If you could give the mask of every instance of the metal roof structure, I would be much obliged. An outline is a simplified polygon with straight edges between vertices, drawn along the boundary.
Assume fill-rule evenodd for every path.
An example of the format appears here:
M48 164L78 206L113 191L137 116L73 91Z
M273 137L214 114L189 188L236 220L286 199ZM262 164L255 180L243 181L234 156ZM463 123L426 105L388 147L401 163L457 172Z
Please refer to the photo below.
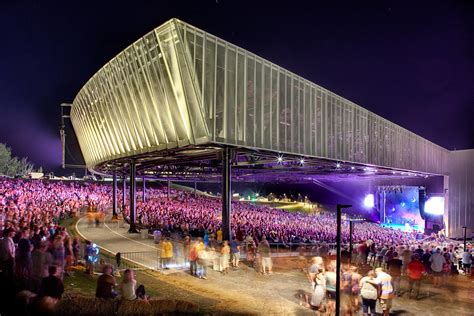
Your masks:
M71 120L88 168L105 173L126 168L132 158L142 173L148 172L163 178L195 179L219 174L220 155L223 147L236 148L233 159L235 178L241 180L257 178L267 181L272 174L281 179L292 178L311 181L311 176L333 173L344 175L424 176L446 174L449 151L301 77L243 49L176 19L172 19L142 37L102 67L83 87L74 100L71 111Z

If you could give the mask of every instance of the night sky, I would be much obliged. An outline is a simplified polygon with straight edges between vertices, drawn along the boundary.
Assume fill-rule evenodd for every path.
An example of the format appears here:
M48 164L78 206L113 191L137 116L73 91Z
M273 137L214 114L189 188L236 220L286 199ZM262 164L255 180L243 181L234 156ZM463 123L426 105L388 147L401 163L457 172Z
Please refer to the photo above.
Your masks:
M60 1L25 1L3 0L0 5L0 142L6 142L17 156L27 156L38 166L57 171L61 161L61 149L59 136L60 102L71 102L84 83L104 64L138 38L171 18L176 17L259 55L340 95L448 149L474 148L474 1L269 1L227 1L223 0L177 1ZM81 158L74 160L69 154L67 163L79 163ZM72 142L69 149L73 156L76 151Z

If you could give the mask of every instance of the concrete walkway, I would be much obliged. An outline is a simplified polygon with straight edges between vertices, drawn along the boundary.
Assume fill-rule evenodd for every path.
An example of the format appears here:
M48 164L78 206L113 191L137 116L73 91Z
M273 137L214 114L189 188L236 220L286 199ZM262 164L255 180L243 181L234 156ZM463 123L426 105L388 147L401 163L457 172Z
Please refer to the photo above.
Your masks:
M161 273L154 273L147 282L160 282L169 285L186 292L214 302L209 308L212 313L223 314L233 314L237 313L265 315L314 315L314 313L299 305L299 294L311 291L308 282L304 274L297 268L298 264L297 258L274 258L275 272L272 276L261 275L242 263L238 270L231 270L229 274L225 275L209 269L208 280L200 280L189 275L183 268L176 267ZM452 279L447 287L440 289L433 289L429 280L423 283L420 300L411 300L405 297L399 297L393 300L393 315L473 315L474 305L474 283L462 275ZM138 263L150 268L156 268L158 254L158 250L152 239L144 239L138 234L128 234L128 225L120 227L115 223L108 222L102 227L88 227L87 220L83 218L76 223L77 230L83 237L92 241L104 249L114 254L118 252L146 253L150 255L133 258ZM403 279L402 288L407 286L407 282Z

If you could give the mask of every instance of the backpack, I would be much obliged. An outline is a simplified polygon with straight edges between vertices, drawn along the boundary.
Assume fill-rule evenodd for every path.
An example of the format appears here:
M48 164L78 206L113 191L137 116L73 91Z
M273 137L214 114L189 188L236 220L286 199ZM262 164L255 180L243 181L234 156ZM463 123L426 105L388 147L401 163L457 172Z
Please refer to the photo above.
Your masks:
M376 286L368 282L365 282L364 285L363 285L360 293L361 293L362 298L366 299L370 299L375 300L378 298L378 290Z

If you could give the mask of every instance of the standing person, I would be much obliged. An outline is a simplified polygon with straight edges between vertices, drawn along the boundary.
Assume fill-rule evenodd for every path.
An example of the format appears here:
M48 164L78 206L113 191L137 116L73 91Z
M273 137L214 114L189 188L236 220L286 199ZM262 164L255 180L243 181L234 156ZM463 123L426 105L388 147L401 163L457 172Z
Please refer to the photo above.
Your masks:
M58 234L54 239L52 246L50 250L51 253L53 258L53 262L55 266L56 266L58 270L58 274L61 276L63 275L65 264L65 250L63 238L62 236Z
M216 233L217 242L219 246L222 244L223 240L223 234L221 228L219 228Z
M32 291L37 293L39 291L43 278L48 277L49 273L49 267L53 264L53 259L51 255L47 250L47 243L44 241L39 244L39 248L35 249L32 253L32 264L31 285Z
M230 248L227 240L224 240L223 242L223 246L221 250L221 269L223 274L227 274L229 269L230 253Z
M161 259L162 269L169 269L168 265L169 265L172 259L173 255L173 246L168 237L166 237L161 243L161 248L160 246L161 254Z
M191 243L191 239L189 235L186 235L183 242L184 263L185 266L188 265L189 261L190 261L189 258Z
M239 267L240 253L240 245L237 239L234 237L231 242L230 245L232 261L232 265L234 268L238 268Z
M93 261L95 253L95 252L94 248L92 244L89 240L86 240L84 247L84 256L86 267L85 273L92 275L94 272L94 265L93 267L94 261Z
M370 270L365 277L362 278L359 283L360 290L360 294L362 298L363 314L364 316L371 315L376 315L375 306L376 308L376 301L379 296L379 285L375 279L376 275L374 270Z
M393 258L391 259L387 262L389 275L390 274L392 277L392 283L394 290L394 294L396 295L400 295L400 287L402 268L403 264L402 260L399 259L397 251L393 253Z
M272 263L270 246L268 242L264 236L262 240L258 246L258 249L261 256L262 264L262 274L266 274L268 268L268 275L272 275Z
M62 279L58 276L59 272L56 266L49 266L48 273L49 271L49 276L42 279L41 285L39 293L39 297L43 297L47 296L52 297L57 299L61 299L62 295L64 292L64 287Z
M79 237L75 237L73 241L72 248L73 252L74 262L73 261L74 266L77 266L79 261L80 255L80 251L81 243Z
M327 307L328 305L327 314L329 315L333 315L335 310L336 287L337 281L337 275L335 271L336 269L336 263L337 262L333 261L328 265L328 271L326 271L325 276L326 282L326 287L328 302Z
M379 267L375 270L376 276L376 283L380 284L381 290L380 299L379 297L381 308L382 306L383 314L385 316L389 316L391 307L392 307L392 302L394 295L393 293L392 278L389 274L384 271L384 269Z
M463 270L465 275L469 275L471 272L472 259L472 255L469 251L468 249L464 249L464 251L462 254L462 268Z
M418 299L418 296L420 288L423 272L425 272L425 267L421 261L420 262L420 257L418 253L414 255L414 256L412 261L408 264L407 269L408 278L409 284L408 293L410 298Z
M402 269L402 274L405 275L407 274L407 268L412 259L413 253L407 245L406 249L404 249L402 253L401 252L403 264Z
M197 270L198 250L198 245L196 244L194 244L190 246L190 248L188 258L190 265L190 274L193 276L198 276L197 274Z
M96 294L96 298L101 298L112 299L116 297L116 290L115 292L116 281L112 274L113 274L113 267L109 264L105 264L103 267L103 274L99 277L97 281Z
M443 264L445 263L445 259L441 253L441 249L437 248L435 252L430 257L429 261L431 264L430 266L432 271L434 284L433 287L437 288L441 286L441 280L443 272Z
M198 277L202 279L207 279L207 268L209 261L209 248L207 247L198 247Z
M3 238L0 242L0 255L1 265L2 271L5 276L9 278L13 278L14 274L15 256L15 245L13 239L15 232L13 228L7 228L3 233Z
M30 230L26 229L21 232L21 236L18 245L17 253L15 262L16 266L16 273L17 277L21 280L26 281L30 278L32 266L31 252L34 246L30 242L29 238L30 236L29 231Z
M323 311L324 307L323 304L326 292L326 281L324 273L324 268L320 267L315 275L313 283L315 284L314 288L310 301L311 308L321 311Z

